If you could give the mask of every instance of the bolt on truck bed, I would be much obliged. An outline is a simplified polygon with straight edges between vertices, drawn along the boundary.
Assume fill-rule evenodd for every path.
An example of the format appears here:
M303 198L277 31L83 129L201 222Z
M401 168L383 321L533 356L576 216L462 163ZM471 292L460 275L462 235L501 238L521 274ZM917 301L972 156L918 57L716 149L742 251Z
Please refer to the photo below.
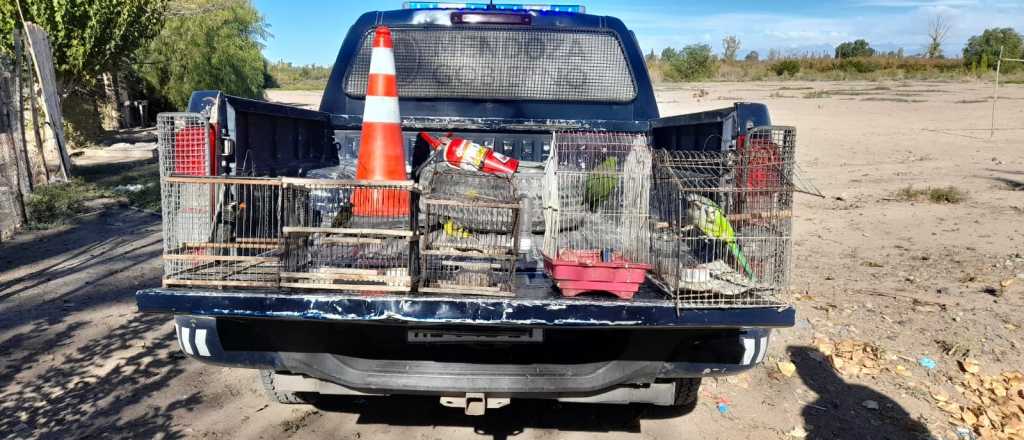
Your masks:
M583 402L639 402L683 406L692 404L700 377L739 373L756 365L764 357L771 329L793 326L794 310L789 306L682 307L649 281L631 301L598 298L563 298L543 272L526 266L517 271L513 297L210 287L165 287L138 291L137 302L141 312L173 313L180 348L197 359L228 366L260 369L272 398L291 403L314 394L429 394L442 396L442 404L494 408L506 404L509 397L538 397ZM394 33L402 119L408 159L417 161L416 134L453 132L523 161L543 162L551 152L551 133L563 130L645 133L656 147L672 150L720 150L735 147L749 130L772 123L763 104L741 103L714 111L660 118L644 60L634 37L618 19L571 12L433 9L367 12L354 24L344 42L318 112L209 92L195 92L188 111L210 118L218 175L307 177L313 170L346 164L357 153L368 65L368 35L377 24L389 25ZM485 17L490 25L466 24ZM508 64L521 63L513 77Z

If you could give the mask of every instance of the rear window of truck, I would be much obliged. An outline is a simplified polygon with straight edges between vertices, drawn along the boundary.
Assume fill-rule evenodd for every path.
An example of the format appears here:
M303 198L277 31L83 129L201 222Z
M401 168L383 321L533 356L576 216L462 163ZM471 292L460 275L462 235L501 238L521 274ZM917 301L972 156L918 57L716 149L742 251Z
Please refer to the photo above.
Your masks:
M494 27L426 28L392 28L399 95L404 98L437 99L517 100L541 101L627 103L636 97L635 82L619 38L613 33L600 31ZM360 50L347 72L344 84L346 94L355 98L365 98L370 60L372 31L363 36Z

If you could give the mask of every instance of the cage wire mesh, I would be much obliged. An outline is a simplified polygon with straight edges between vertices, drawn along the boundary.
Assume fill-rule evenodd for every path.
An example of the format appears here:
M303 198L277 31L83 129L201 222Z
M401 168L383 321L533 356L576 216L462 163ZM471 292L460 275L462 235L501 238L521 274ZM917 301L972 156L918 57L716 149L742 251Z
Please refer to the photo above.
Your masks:
M460 293L486 295L512 295L513 279L518 251L520 204L511 178L455 169L445 165L437 165L434 169L423 196L424 230L421 245L421 274L419 291L425 293Z
M280 182L276 179L167 176L162 178L162 196L164 247L164 286L255 287L277 287L282 248L280 212Z
M281 287L304 289L366 291L410 291L412 284L416 217L413 213L413 181L371 181L283 178L283 206L285 249Z
M654 279L674 297L680 307L697 308L784 306L781 293L788 285L790 271L795 131L788 127L761 127L749 130L744 142L736 150L718 151L656 151L654 170L655 181L652 195Z
M210 175L212 170L210 142L210 128L207 120L203 115L196 113L162 113L157 116L158 151L161 176L181 175L188 176L203 176Z
M545 220L544 253L547 258L572 261L579 255L610 253L612 260L645 264L650 262L650 235L649 218L652 157L647 138L644 134L589 132L556 132L553 139L552 155L546 167L544 196Z

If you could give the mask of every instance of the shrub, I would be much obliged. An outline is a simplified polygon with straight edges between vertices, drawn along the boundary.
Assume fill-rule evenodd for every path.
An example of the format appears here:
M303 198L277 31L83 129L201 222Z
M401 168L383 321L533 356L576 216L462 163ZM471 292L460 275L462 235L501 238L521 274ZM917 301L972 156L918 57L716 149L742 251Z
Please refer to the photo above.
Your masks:
M877 71L880 67L878 63L870 59L864 58L849 58L840 60L837 65L838 70L847 72L868 73Z
M966 193L958 188L952 186L942 187L931 187L924 189L916 189L911 186L907 186L897 191L896 198L905 201L922 201L927 200L933 203L955 204L963 202L966 198Z
M710 46L706 44L687 45L680 52L670 48L665 49L662 54L662 59L665 63L664 77L670 81L697 81L713 78L718 72L718 61L713 54Z
M25 207L27 212L29 227L34 228L45 228L67 223L73 217L85 211L84 202L90 200L111 195L89 183L79 179L63 183L53 183L35 188L25 201Z
M771 70L775 72L777 76L782 76L786 74L792 76L796 74L800 71L801 67L799 60L782 60L772 65Z

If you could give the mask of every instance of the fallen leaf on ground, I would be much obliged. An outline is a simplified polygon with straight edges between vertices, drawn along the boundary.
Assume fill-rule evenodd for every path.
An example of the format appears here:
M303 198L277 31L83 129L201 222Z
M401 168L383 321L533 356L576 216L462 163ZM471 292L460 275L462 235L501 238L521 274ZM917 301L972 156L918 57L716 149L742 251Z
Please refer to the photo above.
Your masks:
M789 437L796 438L805 438L809 435L804 428L800 426L796 427L787 434Z
M796 366L792 362L786 361L780 361L776 364L780 373L787 377L792 377L796 370Z
M958 362L962 370L965 372L976 374L980 371L980 364L975 360L971 358L966 358Z

